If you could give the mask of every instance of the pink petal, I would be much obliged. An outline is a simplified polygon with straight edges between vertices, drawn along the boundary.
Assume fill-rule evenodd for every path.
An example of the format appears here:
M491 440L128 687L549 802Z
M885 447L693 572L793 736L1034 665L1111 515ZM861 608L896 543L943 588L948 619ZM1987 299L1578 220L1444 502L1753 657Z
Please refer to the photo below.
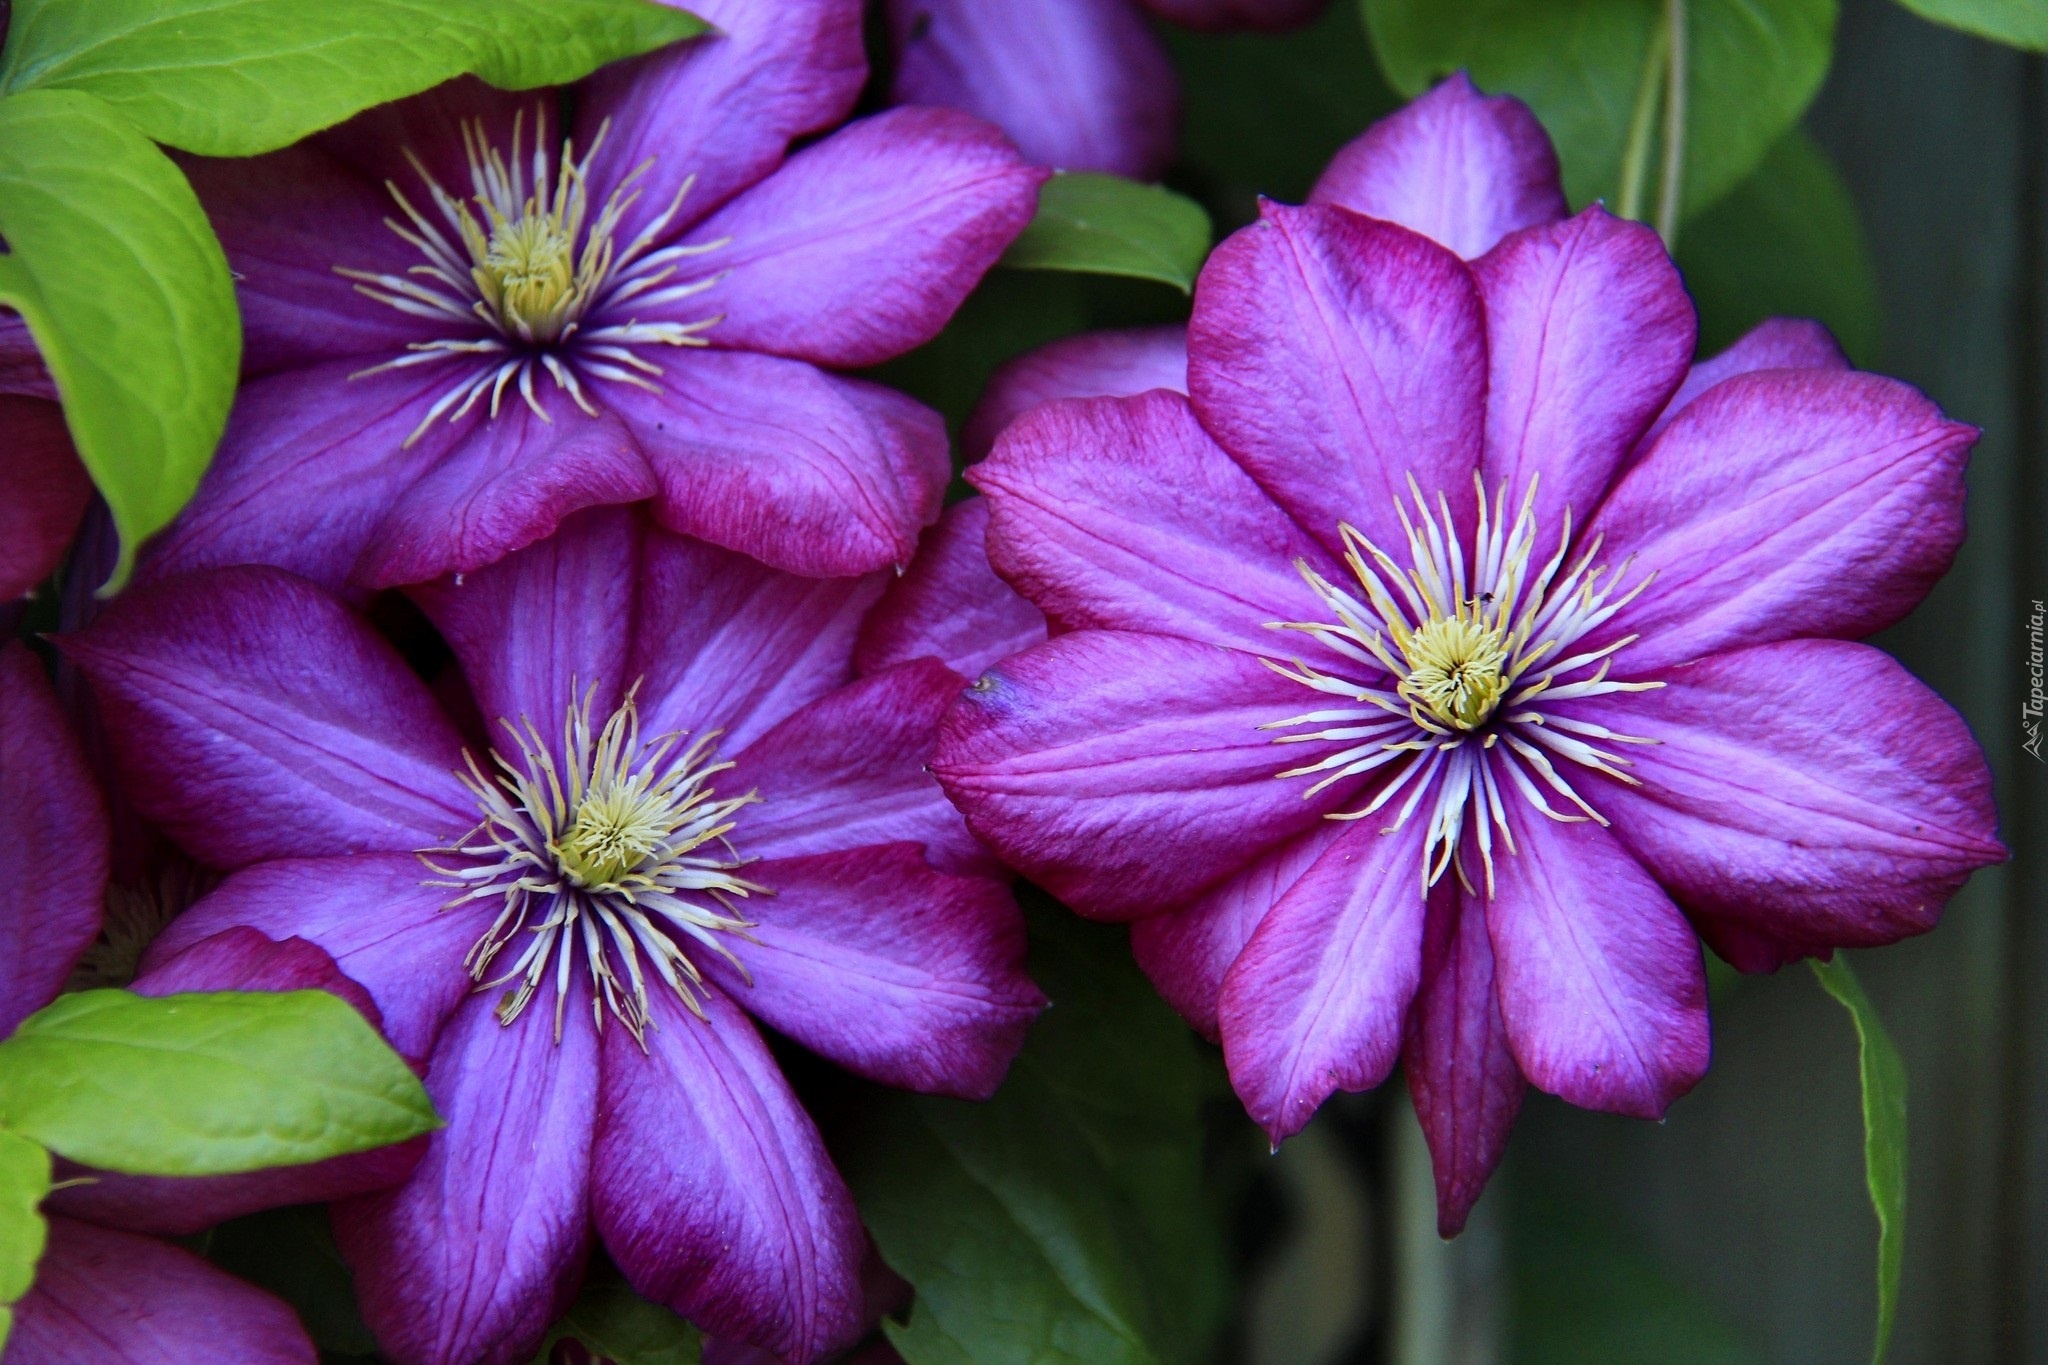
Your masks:
M1352 823L1274 903L1224 979L1218 1020L1231 1082L1252 1117L1275 1144L1299 1131L1332 1092L1371 1089L1387 1077L1399 1055L1404 1023L1419 980L1424 917L1423 850L1428 820L1415 817L1387 836L1376 818Z
M1510 96L1482 97L1462 70L1376 124L1336 153L1311 192L1310 203L1331 203L1423 233L1469 261L1483 255L1510 232L1563 218L1568 214L1556 154L1544 129L1526 105Z
M0 447L7 451L8 495L0 504L0 607L32 592L52 574L70 546L94 489L72 446L61 408L43 399L0 393Z
M1306 24L1326 8L1330 0L1138 0L1142 6L1157 16L1191 28L1213 30L1246 28L1275 32Z
M364 1196L334 1205L335 1236L352 1270L362 1315L386 1353L411 1365L525 1365L547 1328L570 1305L588 1247L593 1125L597 1119L598 1049L586 992L577 978L564 1005L558 1039L546 995L509 1026L497 1022L492 995L475 995L448 1020L427 1075L428 1093L447 1126L430 1136L426 1157L406 1185L388 1193Z
M1046 639L1044 614L1000 579L989 564L986 546L989 503L978 495L953 504L924 535L909 568L891 582L862 625L855 658L859 672L872 673L916 659L936 659L966 679L976 677L994 662Z
M1705 980L1700 948L1682 915L1610 831L1588 821L1554 822L1511 795L1507 803L1517 851L1494 858L1497 884L1486 913L1509 1049L1531 1083L1578 1106L1655 1119L1704 1075L1710 1055Z
M14 1307L14 1326L6 1348L7 1365L190 1365L199 1361L233 1361L237 1365L316 1365L318 1356L291 1308L276 1298L217 1269L189 1251L138 1235L97 1227L65 1217L51 1217L48 1244L30 1292Z
M382 1028L381 1013L367 990L341 972L334 959L317 945L297 936L276 941L248 927L232 927L197 941L175 953L159 955L152 967L138 975L129 988L137 995L157 998L181 993L235 991L284 992L320 989L345 1001L373 1026Z
M1178 85L1169 57L1136 10L1124 0L890 0L885 8L898 61L890 96L895 103L948 106L984 117L1002 128L1033 163L1069 170L1099 171L1142 180L1157 179L1173 158L1179 115Z
M1156 390L1135 397L1071 400L1036 409L1009 429L990 458L974 468L969 478L990 498L989 556L996 570L1064 630L1091 628L1170 634L1258 654L1292 658L1308 645L1307 637L1270 628L1273 622L1324 620L1328 610L1301 576L1299 560L1335 580L1344 573L1209 436L1182 395Z
M1308 778L1275 780L1278 772L1314 760L1297 745L1276 746L1260 725L1300 713L1305 690L1244 653L1165 636L1086 631L1054 639L990 669L946 716L932 770L977 835L1005 860L1085 915L1126 920L1179 905L1340 804L1357 784L1342 782L1307 800Z
M1630 581L1656 575L1644 593L1580 646L1597 647L1631 633L1643 637L1620 652L1617 667L1638 675L1728 649L1803 636L1861 637L1897 620L1920 601L1951 561L1963 534L1963 466L1976 429L1946 420L1927 398L1898 381L1856 372L1778 370L1745 375L1723 382L1689 405L1613 490L1589 530L1604 538L1603 562L1634 560Z
M1429 497L1445 493L1464 525L1471 516L1470 477L1480 457L1486 376L1485 322L1472 276L1454 255L1419 234L1326 205L1293 208L1266 203L1260 220L1217 247L1198 281L1189 334L1189 391L1204 426L1300 525L1327 547L1339 547L1338 525L1348 522L1384 548L1406 544L1395 506L1408 500L1411 476Z
M1439 1233L1446 1238L1457 1235L1502 1157L1527 1085L1508 1044L1483 898L1440 885L1425 931L1422 980L1409 1019L1402 1060L1416 1114L1431 1153L1437 1196Z
M951 469L943 421L923 405L880 386L819 371L804 362L757 354L713 350L671 359L658 395L618 385L610 398L612 409L627 423L662 485L655 512L664 527L745 553L791 572L823 577L857 574L909 562L920 530L937 518Z
M758 793L760 803L743 811L735 836L749 857L781 859L901 842L921 845L932 865L953 873L994 872L991 858L972 838L928 770L942 717L966 685L961 677L938 662L925 659L858 680L796 711L733 757L734 769L718 783L721 791Z
M1656 742L1627 749L1637 787L1604 781L1592 803L1613 821L1619 837L1696 920L1730 921L1806 952L1881 944L1930 929L1973 869L2003 860L1989 769L1965 722L1948 704L1878 649L1839 641L1795 640L1718 655L1668 673L1666 687L1620 699L1560 704L1559 712L1598 717L1610 726Z
M876 365L932 339L1032 216L1045 171L1025 163L998 128L950 109L897 109L859 121L794 155L784 166L691 231L690 243L728 242L701 258L701 269L720 277L709 293L688 301L690 319L715 311L724 317L705 337L716 347L770 352L840 369Z
M788 715L851 680L851 654L859 623L882 589L882 577L817 579L782 573L729 551L657 531L648 533L644 543L638 620L628 674L645 681L639 694L645 730L653 735L675 730L698 736L719 730L721 751L736 754Z
M801 1365L848 1344L861 1328L860 1272L865 1242L853 1202L817 1134L752 1025L716 988L704 1002L706 1020L692 1018L669 993L652 995L657 1026L648 1030L644 1054L622 1028L607 1030L592 1203L605 1247L638 1292L679 1312L712 1334L740 1339Z
M1538 527L1558 527L1567 508L1583 526L1627 455L1682 381L1693 353L1697 322L1690 299L1657 234L1644 225L1612 217L1596 204L1574 218L1518 232L1473 264L1486 309L1490 370L1483 476L1489 498L1505 482L1509 519L1533 485ZM1540 547L1547 555L1554 547L1554 531Z
M1851 366L1830 332L1820 323L1804 319L1770 318L1760 323L1716 356L1692 365L1680 386L1638 447L1639 455L1690 402L1726 379L1760 370L1777 369L1847 370Z
M21 1020L56 999L76 961L99 933L109 865L107 814L84 755L38 659L22 643L0 644L0 883L9 889L0 920L0 1038L12 1032Z
M740 1005L781 1033L870 1080L923 1092L986 1100L998 1086L1045 1000L1024 971L1024 926L1008 887L991 877L960 877L933 870L911 844L898 843L749 864L746 875L772 893L747 903L754 942L731 945L745 973L713 954L701 954L701 964Z
M1053 399L1135 395L1156 388L1187 392L1187 350L1185 325L1169 325L1088 332L1056 340L1006 362L991 376L979 402L964 424L960 442L968 460L984 459L1006 427L1033 407Z
M84 633L59 637L63 648L91 680L132 803L205 863L227 869L272 858L375 850L408 852L445 843L475 822L475 805L454 776L461 744L423 685L389 646L343 606L302 580L271 568L217 570L128 591Z

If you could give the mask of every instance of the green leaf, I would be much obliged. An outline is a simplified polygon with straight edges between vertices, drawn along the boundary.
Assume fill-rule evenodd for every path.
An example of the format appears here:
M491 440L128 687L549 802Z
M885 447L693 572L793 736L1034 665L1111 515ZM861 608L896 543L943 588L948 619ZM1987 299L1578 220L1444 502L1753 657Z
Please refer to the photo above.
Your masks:
M1853 360L1866 365L1876 360L1882 321L1875 276L1853 199L1824 152L1800 131L1787 136L1748 180L1687 228L1676 255L1700 314L1700 347L1704 354L1721 349L1767 316L1815 317L1830 327Z
M1213 1088L1213 1061L1135 971L1121 930L1083 923L1063 910L1038 906L1033 915L1033 973L1053 1000L997 1097L985 1104L877 1093L841 1160L886 1262L915 1285L918 1294L907 1324L885 1323L887 1334L910 1365L1055 1365L1156 1365L1205 1358L1230 1296L1219 1220L1204 1173L1200 1105Z
M0 1349L4 1347L11 1328L12 1307L30 1288L46 1242L47 1226L38 1206L50 1189L52 1168L49 1152L33 1142L0 1128Z
M194 194L175 164L108 106L87 94L37 91L0 98L0 234L9 249L0 259L0 301L23 314L60 392L75 445L113 513L123 546L113 585L124 582L138 542L173 519L195 489L226 423L240 359L240 324L226 260Z
M1929 20L2005 44L2036 51L2048 51L2048 7L2039 0L1899 0L1906 8Z
M1041 189L1036 216L1003 256L1001 264L1015 268L1129 276L1160 281L1189 292L1210 246L1210 224L1207 213L1195 202L1164 188L1097 173L1063 172L1055 174Z
M184 994L152 999L112 989L67 995L30 1017L0 1047L0 1124L88 1166L136 1174L205 1175L304 1163L403 1141L440 1124L415 1075L351 1006L325 992Z
M1517 95L1533 108L1558 146L1568 195L1575 205L1616 197L1622 178L1623 151L1665 0L1361 0L1381 67L1395 88L1412 97L1462 67L1484 91ZM1683 205L1686 216L1704 210L1746 178L1797 121L1821 85L1831 58L1837 0L1688 0L1689 67Z
M1876 1011L1844 957L1838 952L1831 962L1810 962L1823 988L1849 1011L1858 1035L1867 1183L1879 1223L1878 1316L1873 1354L1873 1365L1881 1365L1889 1345L1901 1283L1904 1247L1907 1180L1907 1081L1902 1059Z
M579 1342L594 1355L620 1365L698 1365L702 1351L699 1331L672 1311L639 1297L612 1266L594 1265L575 1304L547 1336L532 1365L549 1365L555 1343L569 1337Z
M650 0L89 0L16 0L0 73L0 92L58 88L87 92L106 100L155 140L209 156L243 156L279 148L375 105L421 91L469 71L510 89L574 81L605 63L706 31L701 19Z

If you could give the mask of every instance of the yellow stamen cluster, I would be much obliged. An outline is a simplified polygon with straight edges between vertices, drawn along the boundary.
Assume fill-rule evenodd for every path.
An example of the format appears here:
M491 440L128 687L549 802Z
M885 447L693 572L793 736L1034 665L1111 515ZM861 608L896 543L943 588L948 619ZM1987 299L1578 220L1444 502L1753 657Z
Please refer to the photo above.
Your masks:
M479 194L475 199L484 221L465 203L451 199L462 241L473 263L470 273L490 318L504 332L536 345L559 341L576 325L610 275L614 257L613 234L627 199L616 194L588 231L589 201L585 172L590 157L578 162L571 146L565 146L551 190L537 170L533 189L511 212L504 198ZM502 154L486 143L481 126L466 124L462 130L472 166L480 168L485 183L510 187L517 184ZM516 118L510 157L520 158L521 125Z
M1397 686L1399 694L1457 730L1476 730L1492 714L1509 687L1507 638L1500 626L1488 623L1482 616L1482 603L1474 599L1459 604L1453 617L1434 617L1416 631L1404 631L1396 625L1390 630L1410 669Z

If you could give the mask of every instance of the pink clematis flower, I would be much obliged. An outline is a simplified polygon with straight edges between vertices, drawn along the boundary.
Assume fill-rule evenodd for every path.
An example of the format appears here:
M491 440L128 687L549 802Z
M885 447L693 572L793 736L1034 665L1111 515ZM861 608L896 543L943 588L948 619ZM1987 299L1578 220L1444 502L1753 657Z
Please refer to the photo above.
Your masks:
M948 109L896 109L847 125L790 154L792 140L835 128L865 80L859 0L796 0L776 6L709 0L692 6L720 31L602 72L568 92L505 94L463 81L375 111L292 149L252 160L195 161L187 167L239 275L249 373L218 456L192 506L153 546L145 577L236 563L272 563L352 594L477 568L546 534L581 507L650 500L663 525L799 573L842 577L908 561L919 529L937 517L950 468L941 419L901 394L833 371L874 365L930 339L1030 217L1042 177L992 125Z
M1596 207L1564 219L1552 155L1525 110L1454 81L1373 130L1337 159L1309 207L1273 206L1218 249L1200 277L1187 341L1187 391L1047 402L1015 421L969 478L988 495L993 567L1050 618L1054 638L988 669L947 718L933 770L985 842L1086 915L1135 921L1134 950L1164 995L1222 1046L1237 1094L1276 1142L1299 1129L1332 1091L1377 1085L1401 1059L1435 1160L1442 1229L1456 1231L1498 1160L1527 1082L1586 1107L1656 1117L1705 1072L1710 1044L1699 937L1745 970L1926 931L1973 869L2001 859L1987 767L1960 716L1862 637L1904 616L1947 567L1962 536L1963 466L1974 435L1904 383L1849 370L1821 329L1768 323L1721 357L1693 366L1694 311L1657 237Z
M266 566L207 571L131 592L67 647L92 681L135 801L203 862L233 873L159 940L158 954L235 927L310 939L369 990L398 1049L429 1060L426 1085L446 1123L407 1185L337 1206L335 1221L369 1323L392 1358L410 1365L521 1361L573 1295L593 1230L637 1289L717 1334L807 1362L860 1330L863 1234L847 1191L748 1014L863 1076L920 1090L985 1097L999 1082L1042 998L1023 973L1023 928L1006 886L924 769L938 721L964 680L929 656L856 678L856 631L890 575L805 579L654 527L639 509L592 509L494 566L416 590L453 648L496 748L470 747L419 679L358 617L307 581Z

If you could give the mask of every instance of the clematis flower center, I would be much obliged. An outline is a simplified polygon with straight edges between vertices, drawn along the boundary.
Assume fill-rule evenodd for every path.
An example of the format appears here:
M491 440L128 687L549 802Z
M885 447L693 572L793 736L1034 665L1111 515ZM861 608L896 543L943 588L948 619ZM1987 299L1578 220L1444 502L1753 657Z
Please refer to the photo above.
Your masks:
M1597 538L1566 567L1572 543L1571 513L1564 511L1554 554L1538 561L1534 482L1510 521L1503 485L1489 504L1481 485L1476 535L1468 552L1441 492L1433 509L1411 478L1413 507L1395 504L1407 540L1405 565L1348 524L1338 528L1357 590L1332 583L1304 561L1296 565L1330 615L1325 622L1270 622L1270 628L1305 632L1350 666L1268 665L1340 704L1268 723L1264 728L1290 730L1276 742L1330 744L1332 751L1315 763L1284 769L1278 777L1318 776L1304 796L1349 778L1387 767L1391 773L1362 807L1330 818L1363 819L1399 801L1388 834L1425 813L1429 823L1421 876L1427 888L1455 864L1462 883L1474 885L1457 856L1468 824L1491 891L1493 835L1514 851L1505 802L1518 797L1551 819L1606 821L1574 788L1552 759L1559 758L1634 785L1627 759L1599 746L1653 742L1554 711L1553 702L1659 688L1662 683L1617 681L1608 676L1616 655L1637 637L1630 635L1590 651L1572 648L1647 587L1649 576L1617 596L1628 563L1612 573L1600 564Z
M530 723L502 721L516 756L493 751L494 776L486 776L472 755L464 781L478 801L482 821L459 843L420 854L444 885L460 891L447 906L496 901L500 913L464 959L479 987L516 983L496 1008L501 1023L511 1024L552 977L556 994L556 1037L577 958L590 976L596 1025L609 1009L639 1040L649 1020L649 972L701 1017L703 977L687 951L689 944L716 952L743 969L720 938L752 927L734 902L766 889L736 875L745 862L730 848L736 815L757 796L718 797L710 779L732 766L715 761L715 734L685 746L678 734L643 741L632 694L593 732L592 688L567 709L559 746L550 745ZM521 945L508 969L490 978L494 963L515 944Z

